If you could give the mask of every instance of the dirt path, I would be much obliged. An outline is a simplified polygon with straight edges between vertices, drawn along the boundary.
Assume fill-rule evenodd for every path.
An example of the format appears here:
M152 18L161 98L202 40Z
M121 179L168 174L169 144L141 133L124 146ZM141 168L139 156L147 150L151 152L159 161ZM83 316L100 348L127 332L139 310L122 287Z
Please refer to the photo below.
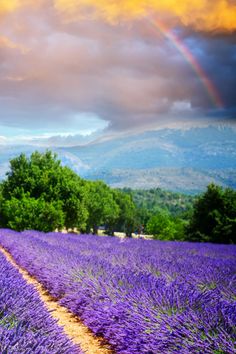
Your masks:
M62 306L59 305L57 301L52 298L38 281L28 274L28 272L23 269L19 267L13 258L10 253L0 246L0 251L4 254L7 259L13 266L17 268L27 282L34 285L38 292L41 299L44 303L48 310L52 311L51 314L57 321L59 326L63 327L65 334L71 339L74 344L79 345L84 352L90 354L111 354L112 352L110 349L108 344L104 344L104 342L102 339L94 337L90 330L81 322L79 318L75 316Z

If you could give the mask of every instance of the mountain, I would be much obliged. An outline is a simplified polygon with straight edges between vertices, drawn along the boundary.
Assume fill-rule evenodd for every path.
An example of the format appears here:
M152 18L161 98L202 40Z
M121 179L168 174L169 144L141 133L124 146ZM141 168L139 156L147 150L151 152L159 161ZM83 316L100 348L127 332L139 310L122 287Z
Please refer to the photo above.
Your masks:
M218 127L210 126L202 128L194 128L185 130L175 129L166 129L130 135L120 138L113 138L91 143L85 146L67 148L60 150L78 157L88 167L82 174L84 177L92 179L102 179L113 187L150 188L159 187L181 192L196 193L202 190L211 182L215 182L224 186L228 186L236 188L236 132L233 128L227 127Z
M160 187L169 190L188 193L196 193L203 190L211 181L224 186L236 187L236 130L228 126L210 126L188 129L164 129L120 136L113 136L99 139L82 146L64 147L52 149L57 152L63 164L72 168L84 178L95 179L102 179L113 187L121 187L142 188L146 189ZM28 154L36 149L32 146L22 147L0 147L0 174L6 170L8 159L21 151ZM45 148L36 148L40 151Z
M96 142L83 146L67 148L62 150L79 157L83 162L91 167L92 171L96 170L131 169L172 168L180 168L189 167L199 169L220 169L231 168L235 166L236 158L236 133L233 129L227 128L220 129L220 128L209 127L207 128L196 128L184 131L185 130L166 129L158 131L151 131L136 135L132 135L121 138L116 138L99 142Z

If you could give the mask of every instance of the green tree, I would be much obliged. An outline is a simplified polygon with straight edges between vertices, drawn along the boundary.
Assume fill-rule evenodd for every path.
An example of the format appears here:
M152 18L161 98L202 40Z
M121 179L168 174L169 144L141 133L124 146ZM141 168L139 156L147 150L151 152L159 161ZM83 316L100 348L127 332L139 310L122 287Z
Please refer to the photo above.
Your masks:
M157 213L154 213L150 210L146 208L142 207L136 207L136 209L137 221L138 225L143 225L144 227L145 230L148 222L152 216L156 214Z
M236 192L230 188L224 189L222 187L212 184L207 187L207 191L198 198L194 205L193 213L190 222L189 227L187 227L187 234L189 239L193 241L207 241L215 243L236 243Z
M127 194L131 195L134 202L139 211L141 209L148 212L153 215L159 211L157 210L163 209L167 210L170 214L174 216L178 216L182 214L191 209L192 205L195 200L195 197L179 193L172 192L163 190L159 188L146 190L136 190L125 188L121 190ZM142 223L143 224L145 223L145 219Z
M85 188L86 192L85 205L88 212L88 215L86 231L88 234L92 228L94 234L97 234L99 226L104 224L111 223L115 222L119 214L119 208L116 202L115 202L113 194L111 190L106 184L101 181L90 181L86 183Z
M56 217L57 213L53 210L58 206L58 219L57 228L61 225L62 220L66 228L72 228L76 227L80 229L85 227L88 214L85 207L84 188L84 182L78 175L68 168L62 166L56 155L49 151L44 153L34 152L29 158L22 154L10 161L10 170L7 174L7 178L2 184L2 208L3 224L12 225L16 225L16 214L10 213L9 205L14 206L19 201L18 206L23 216L24 214L20 203L28 209L36 210L38 208L42 211L43 206L47 209ZM48 224L51 222L50 217L46 217L46 209L45 211L44 225L42 218L39 220L41 214L35 214L35 218L38 219L37 230L53 229L55 222L53 221L51 226ZM28 217L26 217L24 225L27 229L30 224L27 224ZM63 218L60 216L63 212ZM27 203L26 199L30 201Z
M62 210L62 203L58 201L52 202L47 202L43 199L39 198L39 199L30 198L27 194L20 199L13 197L5 202L3 206L3 214L5 218L6 222L5 226L14 229L18 231L28 230L32 230L34 229L46 232L53 231L57 228L60 229L64 226L64 214Z
M62 168L58 159L57 161L56 155L49 151L43 154L36 151L28 159L25 154L21 154L20 156L10 160L10 170L7 174L7 179L3 183L3 188L2 192L5 199L9 199L12 197L21 198L24 193L29 193L30 196L36 198L42 197L47 200L56 199L56 194L58 190L56 187L59 183L61 176L60 172Z
M116 219L113 219L113 223L107 222L108 230L109 234L113 235L114 234L114 230L118 231L123 232L127 235L125 236L131 237L132 234L137 226L137 211L134 203L131 196L125 193L120 190L112 190L114 200L118 206L118 214L116 215Z
M176 217L177 218L172 218L168 212L164 210L160 210L159 212L151 217L147 224L147 233L152 234L156 239L165 240L183 240L184 238L184 221Z
M86 182L83 180L71 170L66 167L62 167L64 168L60 171L61 177L57 193L58 197L63 203L63 209L65 216L65 225L66 229L72 228L76 228L80 230L84 230L86 228L86 224L88 216L88 212L85 205L86 203L86 192L85 188Z
M152 216L148 222L147 225L147 232L148 234L152 234L155 238L163 240L169 239L173 236L174 232L173 230L173 226L168 213L162 210L163 211L160 210L157 214Z

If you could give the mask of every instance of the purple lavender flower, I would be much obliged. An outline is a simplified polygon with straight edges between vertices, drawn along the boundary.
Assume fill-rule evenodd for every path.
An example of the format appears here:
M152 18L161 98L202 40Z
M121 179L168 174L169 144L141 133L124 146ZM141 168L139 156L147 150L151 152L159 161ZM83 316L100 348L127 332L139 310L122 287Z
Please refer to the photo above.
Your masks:
M0 243L9 250L19 265L26 269L42 283L44 287L66 307L75 314L81 317L83 321L94 333L107 339L117 352L123 354L194 353L236 353L236 246L230 245L195 244L191 243L151 241L128 239L121 243L118 238L100 237L89 235L69 235L54 233L46 234L34 231L19 233L8 230L0 230Z

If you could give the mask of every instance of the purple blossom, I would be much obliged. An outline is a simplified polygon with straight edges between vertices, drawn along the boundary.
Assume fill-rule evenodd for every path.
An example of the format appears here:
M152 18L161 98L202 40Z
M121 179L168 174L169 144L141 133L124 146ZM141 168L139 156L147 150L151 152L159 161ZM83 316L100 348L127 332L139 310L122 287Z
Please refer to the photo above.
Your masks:
M38 294L32 285L27 284L18 270L9 263L3 254L0 253L0 343L0 353L5 354L17 354L22 353L29 354L33 353L42 354L76 354L83 353L70 342L56 322L52 317L40 299Z
M46 234L34 231L19 233L8 230L0 230L0 243L11 252L17 263L38 279L49 292L76 315L80 316L83 321L96 335L103 336L114 348L118 353L127 354L141 353L150 354L164 353L198 354L227 353L231 354L236 353L236 247L232 245L195 244L191 243L150 241L127 239L122 242L116 238L87 235L69 235L54 233Z

